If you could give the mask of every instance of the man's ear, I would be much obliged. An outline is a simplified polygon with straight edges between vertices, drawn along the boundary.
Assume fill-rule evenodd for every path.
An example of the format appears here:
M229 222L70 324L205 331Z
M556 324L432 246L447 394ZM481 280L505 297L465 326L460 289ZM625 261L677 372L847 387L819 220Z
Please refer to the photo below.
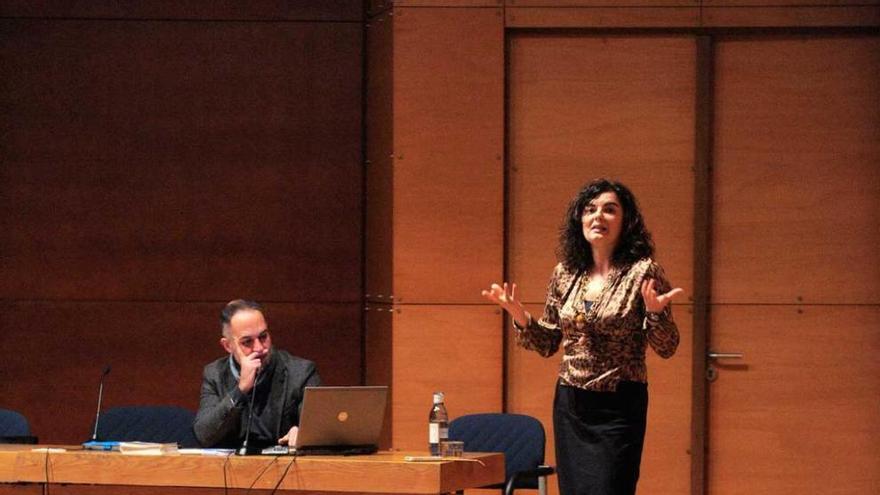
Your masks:
M233 348L231 342L226 337L222 337L220 340L221 345L227 353L233 354Z

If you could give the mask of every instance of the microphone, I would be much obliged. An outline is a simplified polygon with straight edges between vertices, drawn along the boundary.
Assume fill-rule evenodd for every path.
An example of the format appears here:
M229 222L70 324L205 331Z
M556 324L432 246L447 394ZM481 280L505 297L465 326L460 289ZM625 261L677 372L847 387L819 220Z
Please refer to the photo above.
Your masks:
M242 445L236 454L241 456L248 455L248 441L251 430L253 417L253 410L255 398L255 394L261 369L262 368L258 368L254 378L254 383L252 388L248 412L248 418L245 438Z
M104 380L106 376L110 373L111 369L110 364L107 364L104 369L101 376L99 387L99 392L97 404L96 417L94 427L94 431L91 440L96 442L101 407L103 390Z

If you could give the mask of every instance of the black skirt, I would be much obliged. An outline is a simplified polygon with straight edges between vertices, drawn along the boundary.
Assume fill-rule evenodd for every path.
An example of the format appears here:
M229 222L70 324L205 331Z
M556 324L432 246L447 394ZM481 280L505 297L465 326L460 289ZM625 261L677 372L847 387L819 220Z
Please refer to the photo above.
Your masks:
M647 384L635 382L621 382L615 392L594 392L557 383L553 413L558 481L561 495L634 495L639 474L641 457L644 441L648 400Z

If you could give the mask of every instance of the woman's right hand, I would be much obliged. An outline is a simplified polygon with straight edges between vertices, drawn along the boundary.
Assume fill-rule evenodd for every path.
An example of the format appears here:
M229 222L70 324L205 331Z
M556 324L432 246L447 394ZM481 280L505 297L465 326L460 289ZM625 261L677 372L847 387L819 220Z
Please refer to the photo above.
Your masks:
M519 326L524 327L528 325L530 317L521 303L515 298L516 284L504 282L503 285L493 283L488 290L482 290L482 295L490 301L497 304L511 315Z

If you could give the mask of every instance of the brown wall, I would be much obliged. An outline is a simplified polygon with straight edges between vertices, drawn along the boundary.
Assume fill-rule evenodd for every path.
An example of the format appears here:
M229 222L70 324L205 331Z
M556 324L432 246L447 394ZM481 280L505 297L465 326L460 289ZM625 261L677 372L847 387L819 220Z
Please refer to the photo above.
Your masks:
M708 482L714 493L761 495L788 492L867 494L880 484L880 429L875 420L880 412L875 399L880 395L880 337L877 320L880 315L880 266L877 262L880 221L880 36L848 35L723 37L716 45L715 193L710 334L715 352L742 352L743 359L713 361L718 377L709 387L709 421Z
M542 314L547 281L556 262L554 250L568 202L587 180L601 176L614 178L628 185L639 200L646 223L657 245L657 258L674 285L693 295L692 269L693 219L694 82L696 45L692 37L675 35L564 35L545 33L510 35L508 57L509 187L508 278L517 282L519 292L533 316ZM650 393L649 426L641 470L640 489L646 493L685 494L689 479L691 329L688 297L676 300L674 314L680 331L682 344L673 358L665 360L648 350ZM551 408L560 355L545 360L508 340L507 410L539 417L548 430L548 462L555 463Z
M369 62L367 147L368 179L366 250L367 265L367 358L370 383L392 384L390 445L404 449L425 449L427 445L427 418L433 390L445 391L450 416L502 409L502 337L497 327L501 317L497 309L481 304L480 289L502 272L503 176L503 18L501 9L396 8L370 16L368 31Z
M533 312L540 312L543 289L554 261L555 231L568 198L582 182L598 175L611 175L631 185L640 198L669 276L691 296L706 276L712 254L696 248L709 233L693 229L710 182L699 172L695 150L707 123L695 114L708 103L697 99L700 92L698 33L717 34L723 30L698 31L690 28L754 27L780 29L818 28L808 38L829 29L880 25L878 2L830 2L730 1L638 0L614 3L598 0L400 0L371 2L370 45L383 61L375 81L382 97L368 96L377 105L368 109L368 154L382 165L368 169L368 181L377 187L367 197L369 221L389 228L367 232L367 256L388 261L366 276L372 307L380 311L368 318L368 334L377 336L367 358L394 389L394 447L423 447L429 390L447 390L451 416L498 409L480 382L462 386L470 378L492 375L492 343L505 342L506 319L481 316L481 309L495 309L477 297L478 290L497 276L517 279ZM678 355L667 361L649 355L652 401L640 492L703 494L702 442L696 410L705 415L703 369L691 370L703 362L707 326L695 327L693 301L681 299L675 309L683 339ZM558 359L545 360L515 347L509 338L502 350L502 410L538 415L550 431L549 413ZM491 154L498 125L504 128L503 174L495 174ZM504 106L493 102L493 79L506 85ZM488 20L491 15L502 16L504 46L493 37L499 25ZM489 69L501 54L505 65L502 75ZM500 233L502 258L495 257ZM464 398L469 408L452 403ZM508 217L494 217L500 208ZM443 366L453 358L457 366Z
M48 441L78 441L88 434L98 372L106 361L115 364L107 395L107 405L152 401L195 407L200 366L217 355L216 311L225 300L242 294L269 301L270 325L277 330L275 343L317 360L328 383L392 383L392 426L385 446L423 448L430 391L446 390L451 415L499 409L547 414L555 363L504 345L505 320L477 295L480 288L505 275L528 281L528 299L536 313L552 260L552 231L564 205L554 203L555 180L541 177L546 165L576 184L598 173L575 174L553 153L568 150L605 160L602 167L633 185L643 202L671 275L690 291L691 239L689 150L691 43L650 33L627 33L648 43L641 48L571 30L560 37L597 45L574 53L582 65L610 47L621 52L602 73L610 94L571 103L565 90L524 99L510 92L555 83L541 65L555 61L566 71L564 52L538 42L533 65L516 66L516 28L630 28L877 26L880 21L878 2L805 2L783 7L780 1L633 1L614 9L597 0L401 0L394 3L374 0L368 22L367 177L361 172L361 2L313 2L304 7L277 7L275 2L230 3L141 3L96 7L70 2L35 8L30 2L6 2L0 10L3 126L0 292L8 308L0 314L0 341L9 352L2 379L13 389L6 404L33 417L36 433ZM686 443L688 361L703 352L686 344L672 361L653 360L651 427L642 487L658 493L681 493L687 484ZM657 154L597 155L590 150L613 150L606 144L572 140L565 149L545 114L521 113L523 103L574 112L587 105L577 125L605 124L597 135L640 150L627 131L676 131L642 137L674 154L659 174L630 165ZM626 76L632 65L612 66L617 59L657 64L661 80L677 80L658 104L678 108L675 117L646 127L612 120L649 102L639 74ZM687 303L677 313L685 339L699 330L690 327ZM365 318L366 374L360 369L361 318ZM64 419L42 407L48 399L66 406ZM361 237L362 198L367 200L366 237ZM524 156L538 166L518 168ZM670 57L642 60L650 52Z
M196 409L202 365L221 355L217 314L225 301L240 296L265 301L275 344L316 361L326 383L355 384L362 382L362 118L362 7L360 1L312 2L281 8L276 3L138 2L100 6L71 3L4 2L0 20L0 105L3 109L0 215L0 294L6 306L0 317L0 344L10 351L3 366L4 406L24 412L41 441L75 443L90 433L99 372L106 362L114 365L105 390L105 406L162 402Z

